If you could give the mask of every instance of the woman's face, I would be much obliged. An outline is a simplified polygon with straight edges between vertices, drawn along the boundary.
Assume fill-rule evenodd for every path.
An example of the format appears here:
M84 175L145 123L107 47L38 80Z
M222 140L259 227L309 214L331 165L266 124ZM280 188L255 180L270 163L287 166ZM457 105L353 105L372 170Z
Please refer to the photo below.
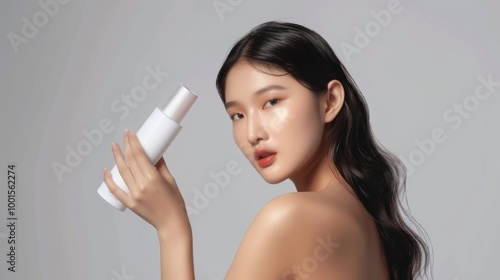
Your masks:
M233 66L226 77L226 109L233 123L233 134L236 144L254 167L268 183L274 184L279 183L297 174L308 164L320 146L324 128L324 116L321 112L320 99L313 94L290 75L272 75L267 73L278 74L285 74L282 70L259 67L260 71L245 61L240 61Z

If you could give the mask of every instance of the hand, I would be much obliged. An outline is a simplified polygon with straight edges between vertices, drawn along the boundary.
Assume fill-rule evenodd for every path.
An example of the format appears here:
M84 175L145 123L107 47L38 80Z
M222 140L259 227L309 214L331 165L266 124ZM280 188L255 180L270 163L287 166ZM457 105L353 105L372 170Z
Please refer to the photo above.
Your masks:
M113 181L110 173L105 167L104 172L104 181L113 195L126 206L146 221L156 228L158 232L166 230L180 230L190 229L190 225L185 206L184 200L179 190L175 180L169 171L163 157L162 157L154 167L145 153L138 139L136 134L129 130L125 130L124 139L125 156L122 155L119 145L116 143L112 143L113 155L119 172L124 181L129 189L128 193L124 191Z

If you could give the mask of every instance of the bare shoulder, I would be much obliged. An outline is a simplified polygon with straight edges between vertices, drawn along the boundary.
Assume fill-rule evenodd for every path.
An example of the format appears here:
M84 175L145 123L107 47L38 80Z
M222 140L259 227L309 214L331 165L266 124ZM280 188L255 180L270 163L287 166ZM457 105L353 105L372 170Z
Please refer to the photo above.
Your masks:
M327 191L325 192L311 192L289 193L278 197L270 201L259 214L257 219L262 219L265 223L273 224L272 228L281 235L282 240L288 244L287 254L288 272L295 277L306 278L314 274L321 279L337 278L364 279L370 274L380 275L379 263L383 257L379 249L378 232L372 219L363 206L353 195Z
M362 209L356 209L356 207L338 198L331 198L327 193L313 192L294 192L284 194L277 197L268 202L258 214L261 219L276 223L281 227L289 228L294 227L298 229L307 226L307 232L317 232L322 230L338 232L351 228L356 224L362 224Z
M302 259L311 252L318 243L327 240L338 243L345 242L347 238L352 238L353 234L361 232L356 225L356 221L350 211L341 205L334 203L321 193L313 192L296 192L280 195L267 203L257 217L266 223L273 224L273 229L282 234L282 239L293 246L293 252L289 252L291 258L295 261Z
M296 193L279 198L285 204L286 200L293 205L287 207L296 208L287 212L295 213L296 221L308 230L298 236L301 240L310 240L299 254L300 258L295 261L301 261L303 270L307 270L308 260L314 260L317 265L316 270L319 279L328 279L334 277L340 279L346 278L351 279L387 279L384 261L384 254L377 227L372 217L366 210L362 203L353 195L342 188L331 188L326 191L300 193ZM323 257L314 253L322 251L325 255L325 261L319 261ZM299 272L294 274L302 277Z
M293 222L293 216L297 213L295 208L291 202L291 196L285 195L276 198L267 203L256 216L249 227L242 240L231 265L224 279L228 280L235 279L241 280L260 279L282 279L282 275L288 268L291 262L291 254L294 249L291 245L294 241L295 232L297 228L297 224Z
M281 238L287 238L288 242L294 239L303 239L308 234L318 234L323 231L324 232L340 231L341 229L345 228L345 224L349 219L350 214L340 206L330 203L319 195L315 193L305 193L294 192L281 195L269 201L261 210L250 227L250 230L271 230L281 234Z
M292 266L307 257L318 244L329 246L326 250L332 253L336 245L335 240L341 240L345 227L342 223L344 214L339 210L336 214L332 207L328 208L327 203L310 194L300 193L287 193L274 198L263 207L251 224L242 241L225 279L284 279L283 275L288 272Z

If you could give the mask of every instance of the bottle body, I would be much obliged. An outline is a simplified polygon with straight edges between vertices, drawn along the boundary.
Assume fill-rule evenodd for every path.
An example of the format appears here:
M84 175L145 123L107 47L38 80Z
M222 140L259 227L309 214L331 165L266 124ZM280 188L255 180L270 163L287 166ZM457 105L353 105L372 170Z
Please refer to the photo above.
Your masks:
M182 128L183 127L164 114L158 107L153 112L142 126L137 132L136 134L146 154L154 166L167 150L169 146ZM119 210L124 211L127 207L117 199L109 190L105 182L103 182L98 190L99 195L109 203ZM110 172L115 183L124 191L129 192L128 188L119 173L117 166L115 165Z

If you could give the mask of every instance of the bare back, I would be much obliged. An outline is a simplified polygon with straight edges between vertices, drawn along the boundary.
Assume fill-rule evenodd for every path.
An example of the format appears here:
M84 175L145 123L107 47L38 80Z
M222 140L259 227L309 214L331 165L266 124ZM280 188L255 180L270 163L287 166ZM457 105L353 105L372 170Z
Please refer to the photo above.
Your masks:
M240 279L272 279L293 280L297 279L320 280L388 280L387 271L384 264L384 256L375 223L359 201L343 187L339 185L333 185L318 191L288 193L277 197L266 204L251 224L242 241L231 266L225 278L227 280Z
M318 192L303 192L293 193L293 202L300 211L295 221L303 224L297 227L305 230L296 233L297 238L302 240L296 242L295 255L291 271L294 273L286 279L314 279L384 280L389 279L385 265L385 258L376 226L371 216L355 196L342 186L330 186ZM333 244L337 242L341 245L337 248Z

